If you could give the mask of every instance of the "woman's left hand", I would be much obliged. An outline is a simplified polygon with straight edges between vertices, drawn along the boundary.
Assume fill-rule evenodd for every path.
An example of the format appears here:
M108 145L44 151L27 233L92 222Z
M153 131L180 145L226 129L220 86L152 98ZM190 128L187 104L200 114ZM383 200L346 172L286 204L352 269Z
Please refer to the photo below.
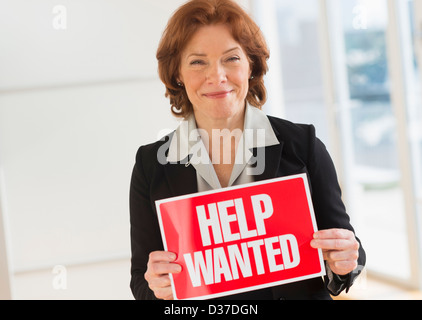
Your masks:
M328 263L332 272L338 275L346 275L354 270L358 266L357 262L359 255L359 243L356 239L354 233L349 230L343 229L329 229L325 230L321 230L315 233L314 234L314 238L311 242L311 246L314 248L318 248L322 249L323 257Z

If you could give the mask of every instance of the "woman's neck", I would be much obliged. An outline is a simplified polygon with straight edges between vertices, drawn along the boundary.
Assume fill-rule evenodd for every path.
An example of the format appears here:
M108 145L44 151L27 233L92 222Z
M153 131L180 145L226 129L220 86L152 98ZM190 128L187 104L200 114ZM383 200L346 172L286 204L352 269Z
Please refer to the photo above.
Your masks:
M245 110L239 114L229 119L214 120L212 119L205 119L205 121L201 121L201 117L196 118L197 126L201 135L201 137L207 149L209 156L222 186L223 187L227 186L235 160L237 147L242 136L244 128L244 122Z
M212 137L218 135L233 135L239 132L243 132L244 127L245 109L243 109L242 112L233 115L232 117L226 118L215 119L203 116L198 113L194 113L196 122L197 128L206 131L207 137L202 136L203 140L209 140L203 142L209 142L210 146L212 143Z

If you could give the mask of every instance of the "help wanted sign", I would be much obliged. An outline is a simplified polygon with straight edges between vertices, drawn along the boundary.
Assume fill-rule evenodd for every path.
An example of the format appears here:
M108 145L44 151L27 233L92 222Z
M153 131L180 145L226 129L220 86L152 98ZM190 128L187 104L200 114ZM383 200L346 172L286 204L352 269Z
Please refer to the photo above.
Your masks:
M176 253L178 259L174 262L182 265L182 273L170 275L174 299L209 299L279 285L321 276L325 274L324 264L321 250L312 248L309 243L317 229L306 173L244 185L157 201L156 206L165 250Z

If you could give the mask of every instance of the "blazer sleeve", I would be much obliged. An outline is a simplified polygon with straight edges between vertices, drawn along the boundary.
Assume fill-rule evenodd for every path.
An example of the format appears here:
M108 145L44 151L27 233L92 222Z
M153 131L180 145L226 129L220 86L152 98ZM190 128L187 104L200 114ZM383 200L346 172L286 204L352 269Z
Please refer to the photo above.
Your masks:
M308 170L312 192L312 197L314 208L317 218L318 228L321 230L335 228L347 229L355 232L350 222L350 219L342 200L342 195L334 165L332 160L323 143L315 136L315 128L309 125L309 149ZM358 268L346 276L339 276L331 273L331 270L327 270L327 274L331 275L330 279L326 276L325 281L327 288L332 295L338 295L344 290L348 291L351 286L364 267L366 260L366 255L359 239L356 238L360 245L359 251Z
M145 170L143 155L147 153L143 146L138 151L135 165L133 169L130 187L130 223L131 249L132 253L131 262L131 279L130 286L135 299L140 300L157 300L144 277L146 271L149 258L149 253L158 250L163 250L158 222L156 214L153 208L153 202L150 198L150 182L145 172L150 172Z

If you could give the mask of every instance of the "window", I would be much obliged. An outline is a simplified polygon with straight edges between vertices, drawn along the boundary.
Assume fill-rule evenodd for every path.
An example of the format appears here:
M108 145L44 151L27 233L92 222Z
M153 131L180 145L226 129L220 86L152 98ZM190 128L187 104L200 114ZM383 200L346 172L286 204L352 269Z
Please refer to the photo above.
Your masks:
M294 0L277 1L260 1L255 7L255 14L260 16L258 21L263 29L270 46L271 53L268 84L279 78L274 73L279 73L280 80L278 86L283 86L282 101L278 103L283 105L283 112L282 116L291 121L299 123L311 123L315 125L318 137L329 146L330 142L327 126L327 116L325 107L318 25L319 21L318 10L318 2L314 0L303 0L299 3ZM272 98L270 94L269 103L273 103ZM271 109L281 107L272 105ZM271 20L275 21L269 24Z
M348 95L340 104L340 112L345 113L344 119L351 122L347 127L352 131L344 134L349 138L346 142L352 146L350 162L345 169L352 172L347 182L352 207L357 229L365 246L369 258L367 263L368 269L378 273L405 280L410 277L408 249L403 191L400 185L400 170L399 166L397 125L391 100L391 82L389 72L387 42L388 10L386 0L374 0L368 1L351 0L337 2L333 7L337 7L342 24L338 25L340 32L335 40L343 43L343 48L334 54L344 55L345 65L336 65L336 69L345 68Z
M422 21L422 4L416 12L417 4L412 0L308 0L299 2L290 0L255 1L253 11L267 38L271 51L275 50L277 62L270 64L270 72L279 72L279 77L272 75L271 87L277 84L281 92L283 117L295 122L313 123L334 158L341 180L345 201L358 235L362 240L368 255L367 267L370 274L387 277L402 284L415 286L415 280L420 279L422 272L419 260L422 244L418 238L422 231L422 224L417 224L417 205L422 210L422 87L416 49L412 40L419 34L415 27L417 18ZM397 84L397 73L404 75L405 80Z

